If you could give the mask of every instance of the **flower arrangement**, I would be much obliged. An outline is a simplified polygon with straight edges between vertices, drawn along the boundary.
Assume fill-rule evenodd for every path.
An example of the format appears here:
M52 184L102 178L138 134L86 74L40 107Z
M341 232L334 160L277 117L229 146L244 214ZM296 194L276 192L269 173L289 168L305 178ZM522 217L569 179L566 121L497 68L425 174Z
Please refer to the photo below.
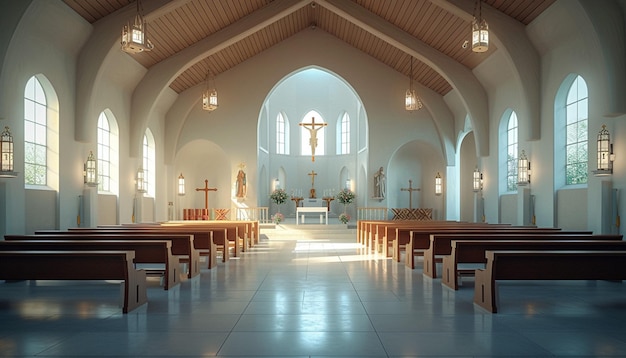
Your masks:
M348 189L342 189L336 196L337 201L340 203L345 205L350 204L353 202L356 196L353 192Z
M283 189L276 189L270 194L270 198L275 204L280 205L284 203L287 200L288 196L285 190Z
M348 220L349 222L351 218L350 215L349 215L345 213L341 213L339 216L339 219L343 224L347 224Z
M276 224L280 224L280 222L284 220L284 216L283 214L279 212L272 216L272 221Z

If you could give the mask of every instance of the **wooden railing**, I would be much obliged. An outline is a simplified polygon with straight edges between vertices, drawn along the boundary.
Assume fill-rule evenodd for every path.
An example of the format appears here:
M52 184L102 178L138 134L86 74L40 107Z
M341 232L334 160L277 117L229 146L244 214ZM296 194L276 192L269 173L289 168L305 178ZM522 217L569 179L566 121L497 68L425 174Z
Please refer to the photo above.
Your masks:
M388 220L388 209L385 207L357 207L357 220Z
M269 211L269 207L250 207L246 208L237 208L236 215L236 220L248 220L259 221L259 223L270 223L270 218L268 213Z

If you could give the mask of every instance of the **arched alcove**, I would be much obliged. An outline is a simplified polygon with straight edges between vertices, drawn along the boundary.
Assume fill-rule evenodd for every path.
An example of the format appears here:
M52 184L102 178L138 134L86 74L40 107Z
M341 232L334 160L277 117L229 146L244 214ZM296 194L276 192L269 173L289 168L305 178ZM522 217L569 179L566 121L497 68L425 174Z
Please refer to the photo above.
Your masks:
M358 202L360 197L364 200L367 196L366 185L358 186L356 175L360 160L367 160L367 140L367 118L360 97L344 79L328 70L314 66L309 66L290 73L280 80L268 94L259 114L258 127L258 167L267 168L264 178L258 177L258 185L271 185L276 178L280 179L281 187L289 194L318 200L320 205L326 205L320 199L344 188L346 179L351 179L351 188L356 191ZM324 140L318 140L314 155L301 149L317 141L309 140L311 131L305 130L308 123L313 123L309 113L316 113L315 123L316 135ZM342 143L336 139L343 134L350 138L349 151L338 151L337 146ZM295 206L291 200L281 208L281 212L287 215L295 215ZM337 125L342 119L345 113L352 119L347 129ZM257 206L272 206L268 196L259 196Z

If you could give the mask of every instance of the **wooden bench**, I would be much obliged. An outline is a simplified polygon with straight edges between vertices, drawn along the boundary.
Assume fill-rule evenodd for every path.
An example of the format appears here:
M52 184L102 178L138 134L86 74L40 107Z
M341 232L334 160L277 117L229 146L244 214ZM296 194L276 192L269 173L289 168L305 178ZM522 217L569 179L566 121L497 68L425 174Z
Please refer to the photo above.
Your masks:
M415 256L425 256L425 251L430 248L430 238L432 234L443 234L478 235L487 234L491 235L522 234L526 233L537 234L559 233L563 231L558 228L544 228L528 227L512 226L506 227L498 226L490 227L486 226L480 227L472 227L468 226L463 228L453 228L448 230L424 231L412 230L410 240L406 245L405 263L409 267L415 269ZM591 235L591 232L585 232L583 233Z
M130 251L30 251L0 251L0 279L7 280L124 280L123 304L122 305L123 313L127 313L147 303L147 295L146 272L142 270L136 270L133 265L135 253Z
M167 228L171 228L179 230L221 230L226 229L228 242L223 242L218 238L214 238L214 241L220 250L224 250L224 246L227 248L231 246L233 247L233 257L239 257L241 253L247 251L251 245L250 242L253 241L250 236L254 234L254 229L250 228L252 224L248 222L240 221L210 221L188 222L172 222L162 223L160 227L163 229ZM225 257L228 257L228 252Z
M135 251L134 265L153 265L143 268L147 274L156 273L163 275L163 286L166 291L180 283L180 265L178 257L171 255L171 241L163 240L139 240L135 241L125 240L66 240L64 235L5 235L5 241L0 241L0 251L50 251L54 250L71 251L89 251L94 250L117 251ZM155 264L164 267L154 267Z
M487 261L485 269L476 269L475 277L474 304L492 313L498 313L499 297L496 280L626 280L626 251L589 251L585 250L573 251L560 250L556 251L544 250L534 250L494 251L488 250L485 255Z
M532 228L526 229L518 228L505 230L495 229L478 232L465 232L445 233L439 232L430 234L429 239L429 247L423 253L424 258L423 265L423 275L433 278L437 278L436 262L441 262L440 256L451 254L451 242L456 239L479 240L485 239L500 240L518 240L522 239L531 240L558 240L562 239L577 240L592 239L592 233L584 231L565 231L546 228Z
M465 275L473 275L476 267L464 269L461 269L461 265L469 265L473 266L480 265L483 269L486 262L485 254L487 250L626 250L626 241L621 241L621 235L613 235L615 239L610 239L609 235L599 235L600 239L595 237L590 240L585 239L581 240L572 240L568 238L561 240L453 240L451 254L443 257L442 282L443 285L454 290L458 290L461 277Z
M195 235L179 232L156 232L148 230L144 231L134 231L130 233L126 231L102 229L80 229L64 231L46 230L36 231L34 236L43 235L64 235L63 239L70 240L128 240L132 241L141 240L166 240L172 242L171 251L173 256L178 256L180 263L188 263L187 275L189 279L200 275L199 258L200 253L195 247Z

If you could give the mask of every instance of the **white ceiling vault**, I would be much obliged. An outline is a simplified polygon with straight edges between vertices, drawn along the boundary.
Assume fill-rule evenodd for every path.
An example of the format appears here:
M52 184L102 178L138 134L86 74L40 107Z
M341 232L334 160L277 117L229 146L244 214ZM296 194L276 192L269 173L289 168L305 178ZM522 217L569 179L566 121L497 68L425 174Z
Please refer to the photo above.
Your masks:
M148 69L194 47L205 47L214 43L214 49L198 57L194 63L185 67L168 85L171 89L179 93L204 81L208 70L217 76L297 33L312 27L330 34L403 74L409 77L411 55L416 59L413 64L413 77L415 81L443 96L454 88L454 82L432 62L433 55L454 62L465 69L472 70L500 47L506 47L507 40L515 41L505 33L510 29L522 29L552 4L556 0L482 0L482 13L490 25L491 44L487 53L475 53L461 45L470 38L470 26L476 4L474 0L256 0L237 1L230 0L143 0L140 4L148 23L148 35L155 47L153 51L129 55ZM119 29L136 12L135 0L63 0L67 5L96 27L102 24L119 24Z

